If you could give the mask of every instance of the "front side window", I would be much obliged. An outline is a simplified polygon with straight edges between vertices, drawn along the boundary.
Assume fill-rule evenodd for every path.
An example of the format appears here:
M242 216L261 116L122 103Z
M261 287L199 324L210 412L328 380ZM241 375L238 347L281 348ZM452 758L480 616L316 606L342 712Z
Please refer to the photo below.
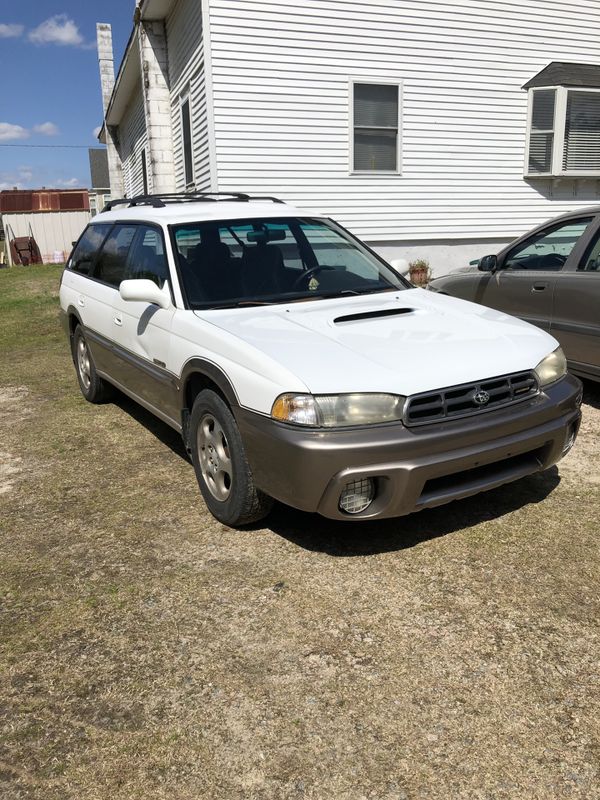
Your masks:
M89 225L77 244L69 261L69 268L81 274L89 275L92 271L94 260L99 249L111 226L108 224L96 224Z
M167 260L164 248L162 233L154 227L143 225L139 225L129 253L124 279L148 279L155 282L161 289L169 276Z
M600 276L600 232L598 232L592 240L578 266L578 271L595 272Z
M390 84L354 83L352 88L353 96L353 171L375 171L394 172L398 171L399 155L398 151L399 125L399 86Z
M172 230L184 290L190 306L200 308L210 308L268 304L397 290L409 287L394 271L331 221L305 218L274 218L191 223L174 226Z
M573 249L591 221L591 217L567 222L533 235L510 251L502 267L512 269L554 271L560 270L567 260Z
M106 240L98 257L93 275L96 278L117 288L125 276L126 265L130 247L136 232L137 226L115 225Z

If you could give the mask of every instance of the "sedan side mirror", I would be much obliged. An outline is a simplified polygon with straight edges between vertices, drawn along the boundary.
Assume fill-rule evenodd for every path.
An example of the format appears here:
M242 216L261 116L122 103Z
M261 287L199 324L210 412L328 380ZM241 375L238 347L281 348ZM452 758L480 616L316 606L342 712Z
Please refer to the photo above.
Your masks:
M144 302L154 304L164 309L168 309L171 305L171 299L167 281L161 290L153 281L146 279L129 279L121 282L119 289L119 293L121 298L126 301L133 301Z
M479 271L485 271L492 272L496 270L498 266L498 262L497 255L493 254L482 257L479 261L478 266Z

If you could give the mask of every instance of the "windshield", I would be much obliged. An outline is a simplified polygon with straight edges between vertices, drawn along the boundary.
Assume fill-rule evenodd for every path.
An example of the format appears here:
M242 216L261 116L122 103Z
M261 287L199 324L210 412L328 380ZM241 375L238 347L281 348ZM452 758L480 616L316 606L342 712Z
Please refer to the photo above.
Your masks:
M192 308L212 308L256 305L387 291L402 289L410 286L394 271L334 223L328 220L296 218L258 219L188 223L172 227L176 255L187 301Z

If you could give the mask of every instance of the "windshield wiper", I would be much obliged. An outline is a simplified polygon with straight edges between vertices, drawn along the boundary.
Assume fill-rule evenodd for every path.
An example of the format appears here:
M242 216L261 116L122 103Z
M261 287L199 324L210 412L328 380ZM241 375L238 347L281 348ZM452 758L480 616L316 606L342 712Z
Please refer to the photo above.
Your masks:
M218 310L245 307L268 306L283 302L284 301L271 301L249 300L242 300L237 302L225 303L204 304L195 306L195 310Z
M351 289L347 288L334 291L327 293L319 293L315 292L297 299L330 299L347 296L354 296L378 293L394 291L399 291L399 288L391 287L384 287L382 288L356 289ZM296 302L296 300L292 300L291 302Z

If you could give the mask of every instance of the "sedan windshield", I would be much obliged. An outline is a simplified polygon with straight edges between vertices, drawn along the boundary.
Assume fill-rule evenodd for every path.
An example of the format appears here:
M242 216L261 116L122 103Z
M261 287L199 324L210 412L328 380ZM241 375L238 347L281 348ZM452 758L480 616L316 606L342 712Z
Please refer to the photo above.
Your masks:
M220 308L277 303L397 290L411 286L382 261L337 225L328 220L297 218L256 219L189 223L173 226L172 230L181 279L187 300L191 308Z

